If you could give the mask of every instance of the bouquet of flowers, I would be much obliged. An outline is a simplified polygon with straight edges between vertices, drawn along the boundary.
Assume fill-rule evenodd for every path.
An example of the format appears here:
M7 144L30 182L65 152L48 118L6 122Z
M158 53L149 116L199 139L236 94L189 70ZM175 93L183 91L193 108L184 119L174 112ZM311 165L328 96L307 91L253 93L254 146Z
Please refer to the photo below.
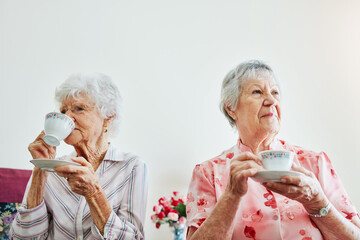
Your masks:
M185 225L186 221L186 197L184 196L180 197L179 192L175 191L174 190L173 195L171 198L167 197L162 197L158 200L158 204L153 207L154 214L151 216L151 220L155 223L156 228L160 228L160 225L168 222L171 227L177 224Z
M9 239L8 234L12 223L15 217L17 210L18 207L19 209L20 203L0 203L0 239Z

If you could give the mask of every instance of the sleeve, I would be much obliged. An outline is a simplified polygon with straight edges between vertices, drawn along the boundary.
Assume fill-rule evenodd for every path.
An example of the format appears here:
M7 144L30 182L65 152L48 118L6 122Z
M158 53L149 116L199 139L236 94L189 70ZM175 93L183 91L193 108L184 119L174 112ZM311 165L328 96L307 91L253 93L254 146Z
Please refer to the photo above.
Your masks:
M10 239L46 239L48 234L49 221L50 217L47 211L46 205L44 200L36 207L31 209L27 209L26 201L28 192L32 181L32 176L27 185L21 206L20 207L12 224L9 234Z
M332 164L328 156L322 151L318 159L318 179L322 187L324 192L333 205L345 218L350 220L358 214L355 207L352 203L339 177L336 173Z
M104 236L101 235L94 223L91 228L93 236L97 239L135 239L137 240L144 239L144 225L146 206L148 191L148 171L145 163L139 162L133 169L129 177L127 193L126 192L121 201L120 206L117 212L112 211L106 224L104 230Z
M213 175L214 177L213 169L208 165L196 165L194 169L188 192L186 208L187 212L187 226L192 227L199 228L201 225L211 213L215 206L216 202L216 192L214 184Z

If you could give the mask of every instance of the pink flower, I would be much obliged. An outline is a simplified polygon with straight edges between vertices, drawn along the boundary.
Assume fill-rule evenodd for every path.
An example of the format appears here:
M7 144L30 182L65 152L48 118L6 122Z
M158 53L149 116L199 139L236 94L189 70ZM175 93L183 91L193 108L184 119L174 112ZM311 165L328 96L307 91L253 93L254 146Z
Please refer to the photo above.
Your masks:
M169 219L173 221L178 221L178 219L179 217L177 213L171 212L168 214Z
M151 214L151 219L154 223L156 220L157 216L158 215L154 214L152 216Z
M187 197L185 196L183 196L179 198L178 201L179 202L183 204L185 204L187 199Z
M181 224L185 224L186 223L186 219L183 215L181 218L180 216L179 223Z
M157 214L159 214L161 212L162 208L161 204L160 206L155 205L153 208L153 211Z

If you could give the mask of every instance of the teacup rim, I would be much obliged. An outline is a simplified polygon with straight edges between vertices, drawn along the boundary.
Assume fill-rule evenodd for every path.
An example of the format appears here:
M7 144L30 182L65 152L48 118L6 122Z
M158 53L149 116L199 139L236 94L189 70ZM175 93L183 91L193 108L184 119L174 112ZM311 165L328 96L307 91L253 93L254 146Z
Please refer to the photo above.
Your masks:
M68 118L71 118L67 115L59 112L52 111L54 112L48 112L45 116L49 115L50 114L58 114L64 116Z
M50 112L45 115L45 123L49 118L48 116L52 114L54 115L57 114L58 116L62 116L65 121L66 122L73 128L75 127L75 123L73 119L69 116L65 114L58 112L53 112L55 111L51 112Z
M294 153L294 152L287 150L266 150L259 152L259 155L266 153L273 152L279 152L290 153Z

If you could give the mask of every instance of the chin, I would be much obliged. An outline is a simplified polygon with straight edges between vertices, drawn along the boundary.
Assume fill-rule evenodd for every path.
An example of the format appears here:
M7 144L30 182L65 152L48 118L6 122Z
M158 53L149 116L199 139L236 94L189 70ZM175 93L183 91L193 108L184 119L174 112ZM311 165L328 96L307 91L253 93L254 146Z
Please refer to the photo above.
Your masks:
M277 134L280 130L280 125L276 124L269 124L271 125L264 126L264 128L263 129L270 134Z
M80 141L80 139L78 137L74 136L73 136L70 134L64 141L66 144L74 146L76 143Z

